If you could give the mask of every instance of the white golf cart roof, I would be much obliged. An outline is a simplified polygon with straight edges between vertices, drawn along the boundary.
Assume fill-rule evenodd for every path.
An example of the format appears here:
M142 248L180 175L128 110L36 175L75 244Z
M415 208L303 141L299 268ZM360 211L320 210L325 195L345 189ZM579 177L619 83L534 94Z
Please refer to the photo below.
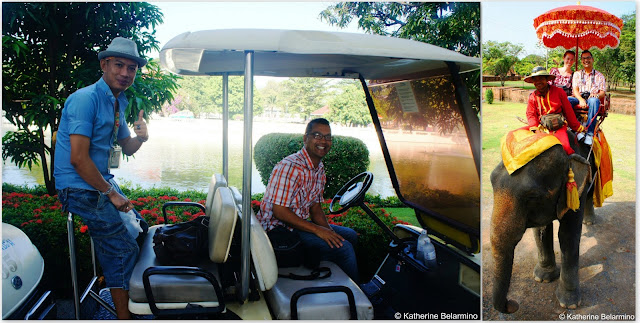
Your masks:
M459 73L479 69L481 62L480 58L468 57L453 51L417 41L376 35L334 32L297 30L230 29L226 30L211 30L183 33L170 40L163 48L160 54L161 64L172 72L183 75L243 75L245 63L244 51L253 51L255 56L254 75L282 77L313 77L358 78L358 74L367 79L390 79L417 73L435 75L449 74L449 70L446 61L453 62L460 67Z

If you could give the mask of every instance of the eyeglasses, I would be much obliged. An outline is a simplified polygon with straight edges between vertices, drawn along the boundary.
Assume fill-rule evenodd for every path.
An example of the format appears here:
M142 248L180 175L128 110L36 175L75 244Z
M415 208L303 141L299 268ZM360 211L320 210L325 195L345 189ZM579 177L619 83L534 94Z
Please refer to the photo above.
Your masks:
M306 134L312 137L317 140L319 140L323 138L327 141L332 141L332 137L331 134L324 135L318 132L314 132L312 133L308 133Z
M588 60L592 59L592 56L588 56L590 57L581 57L581 60Z

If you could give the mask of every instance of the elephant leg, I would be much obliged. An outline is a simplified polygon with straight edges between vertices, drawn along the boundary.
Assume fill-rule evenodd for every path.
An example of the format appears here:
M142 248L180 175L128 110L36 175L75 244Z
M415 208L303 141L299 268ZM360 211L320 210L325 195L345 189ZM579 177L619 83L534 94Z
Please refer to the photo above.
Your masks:
M517 244L521 239L526 229L526 219L519 217L515 212L513 207L508 206L513 203L512 198L494 194L494 209L491 221L491 245L495 268L494 271L493 296L493 305L495 309L503 313L513 313L518 310L519 304L512 300L507 300L507 296L510 284L513 267L514 251Z
M561 307L565 308L574 309L578 307L580 302L579 275L578 276L579 266L579 246L581 237L582 223L582 209L575 212L568 212L560 222L559 232L558 235L562 258L561 270L559 283L556 291L556 295Z
M584 210L584 214L583 223L587 225L590 225L595 224L595 214L593 202L593 189L591 192L587 193L586 203L585 204L582 208Z
M546 283L556 280L560 274L560 270L556 265L553 242L553 222L551 222L545 227L541 227L533 228L533 232L538 250L538 262L535 267L534 272L534 277L536 281Z

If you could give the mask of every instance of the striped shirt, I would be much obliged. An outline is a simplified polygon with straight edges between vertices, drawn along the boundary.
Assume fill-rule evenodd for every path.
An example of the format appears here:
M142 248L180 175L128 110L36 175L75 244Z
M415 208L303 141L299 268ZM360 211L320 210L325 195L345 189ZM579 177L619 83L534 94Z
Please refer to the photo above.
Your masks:
M584 70L577 71L573 74L572 87L578 87L580 93L585 92L589 92L595 95L597 95L599 91L606 91L606 81L604 75L594 69L592 69L591 73L586 74Z
M323 195L326 178L324 167L322 161L315 169L309 155L305 148L299 151L286 157L275 166L270 176L260 208L260 211L256 216L261 223L263 227L267 232L278 226L284 226L291 230L291 228L273 216L273 206L274 204L286 207L293 211L297 216L305 220L309 218L310 214L309 210L312 205L323 201Z

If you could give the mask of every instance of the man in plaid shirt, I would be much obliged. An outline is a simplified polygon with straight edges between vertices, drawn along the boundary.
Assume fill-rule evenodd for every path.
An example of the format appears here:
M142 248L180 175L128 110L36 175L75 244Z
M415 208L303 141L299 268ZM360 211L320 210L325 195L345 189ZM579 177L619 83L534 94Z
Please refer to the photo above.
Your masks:
M606 86L605 76L600 72L593 68L594 61L592 55L587 49L581 53L581 58L583 69L575 72L572 79L573 97L568 98L573 108L577 105L583 108L588 107L588 115L586 124L587 130L586 136L582 133L578 134L578 140L584 139L585 144L591 145L593 141L593 136L596 124L596 119L599 109L601 101L605 96ZM589 92L589 96L586 100L580 95L585 92Z
M349 228L329 224L321 206L326 178L322 158L329 152L332 142L330 125L326 119L320 118L309 121L303 137L304 147L299 151L286 157L274 167L267 185L260 211L256 216L267 233L280 225L298 234L304 246L318 251L321 260L328 260L335 263L357 283L358 279L358 269L354 249L357 239L357 235L355 231Z

